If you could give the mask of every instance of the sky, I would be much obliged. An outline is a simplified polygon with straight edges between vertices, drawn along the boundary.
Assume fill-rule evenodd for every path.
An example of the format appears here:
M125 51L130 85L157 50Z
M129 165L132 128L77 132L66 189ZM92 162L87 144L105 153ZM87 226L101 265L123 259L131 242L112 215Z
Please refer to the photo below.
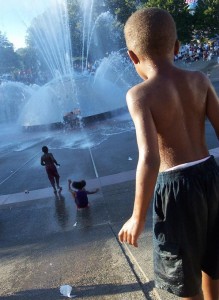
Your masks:
M35 16L43 12L47 5L48 6L50 1L57 1L55 0L0 0L0 29L1 33L5 34L9 41L14 44L15 50L22 47L25 47L25 39L26 31L32 20Z

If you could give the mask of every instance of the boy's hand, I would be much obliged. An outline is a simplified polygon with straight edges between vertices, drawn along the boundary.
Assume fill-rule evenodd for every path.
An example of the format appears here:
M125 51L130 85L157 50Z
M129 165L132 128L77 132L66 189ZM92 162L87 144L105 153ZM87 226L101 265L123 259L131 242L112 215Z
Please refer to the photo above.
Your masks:
M71 179L68 179L68 182L71 183L72 182Z
M144 229L144 222L140 222L135 219L133 218L135 217L131 217L123 226L118 235L119 239L120 242L123 243L125 242L129 244L135 246L133 247L138 247L137 239Z

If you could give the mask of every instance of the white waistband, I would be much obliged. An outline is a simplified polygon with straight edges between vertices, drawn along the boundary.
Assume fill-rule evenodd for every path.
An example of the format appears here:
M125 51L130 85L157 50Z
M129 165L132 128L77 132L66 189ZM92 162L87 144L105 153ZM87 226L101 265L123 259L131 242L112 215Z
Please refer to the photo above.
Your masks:
M203 159L191 162L181 164L168 169L163 172L168 172L174 170L185 168L189 167L190 166L198 164L207 160L207 158L208 160L210 156L207 157Z

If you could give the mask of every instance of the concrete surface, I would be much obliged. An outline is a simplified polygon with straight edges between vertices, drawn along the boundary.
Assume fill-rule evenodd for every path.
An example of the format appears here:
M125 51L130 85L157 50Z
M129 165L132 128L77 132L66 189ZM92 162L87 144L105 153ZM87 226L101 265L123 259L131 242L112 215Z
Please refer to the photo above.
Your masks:
M0 300L14 299L23 300L53 300L64 299L59 290L60 286L67 284L73 286L72 295L76 295L76 299L118 299L127 300L132 299L173 300L178 298L163 291L154 289L152 255L152 223L151 208L148 214L145 230L139 241L139 248L134 248L126 245L122 245L118 242L117 235L122 225L129 217L132 211L135 183L135 170L138 156L134 129L130 120L115 119L97 123L82 131L65 132L61 131L34 133L23 133L11 130L1 131L0 162L1 167L0 180L0 261ZM53 194L44 170L40 165L41 148L44 144L48 145L61 166L59 170L63 192L57 196ZM100 188L100 193L90 195L90 208L77 211L71 195L67 189L67 178L87 180L87 189ZM206 139L212 154L219 158L218 142L210 124L206 121ZM218 92L218 72L215 68L211 75L216 89ZM73 137L75 142L64 147L63 142L70 141ZM112 133L113 126L118 128ZM111 129L106 133L106 127Z

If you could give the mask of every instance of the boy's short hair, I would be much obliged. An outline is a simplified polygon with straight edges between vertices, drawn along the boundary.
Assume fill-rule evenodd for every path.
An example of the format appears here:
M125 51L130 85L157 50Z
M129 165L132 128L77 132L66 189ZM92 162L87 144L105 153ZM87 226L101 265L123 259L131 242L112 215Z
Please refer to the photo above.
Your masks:
M47 146L43 146L42 148L42 152L47 153L48 153L48 147Z
M146 8L138 10L130 16L125 25L124 31L125 35L126 42L128 50L131 50L137 54L147 57L151 57L154 55L162 56L171 53L174 46L177 38L176 27L175 23L171 15L165 10L157 8Z

